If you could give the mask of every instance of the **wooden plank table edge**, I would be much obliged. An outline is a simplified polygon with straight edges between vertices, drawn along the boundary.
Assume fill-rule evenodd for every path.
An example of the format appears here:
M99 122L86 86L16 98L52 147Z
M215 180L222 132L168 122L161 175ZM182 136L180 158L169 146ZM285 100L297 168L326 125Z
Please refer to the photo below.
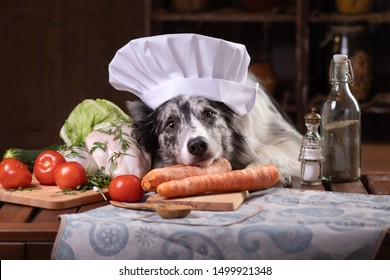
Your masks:
M31 218L31 214L38 217L43 216L43 212L58 213L57 211L47 210L39 210L34 207L34 210L24 211L22 216L26 216L26 218L21 217L22 220L27 219L23 222L11 222L13 221L0 222L0 244L23 244L33 246L32 251L39 247L39 244L44 244L46 247L46 251L53 246L60 226L59 220L55 222L53 217L46 218ZM341 185L335 188L329 187L329 185L307 186L301 186L299 178L293 178L293 183L287 187L305 190L331 191L342 192L353 192L353 185L359 185L358 188L361 192L361 188L362 184L366 188L368 193L372 193L368 187L372 180L380 177L373 176L374 179L368 180L368 178L371 174L362 176L362 180L357 184L352 184L344 186ZM390 259L390 230L383 240L381 245L374 259ZM71 213L79 213L107 205L107 202L102 201L81 206L78 210L72 209ZM46 254L47 259L50 259L50 255ZM26 208L26 206L21 206L21 208ZM65 209L63 213L68 212ZM36 243L37 247L33 247ZM9 207L15 207L15 205Z
M0 223L0 238L1 242L24 242L31 241L29 242L37 241L41 242L48 241L54 241L57 235L59 229L60 223Z

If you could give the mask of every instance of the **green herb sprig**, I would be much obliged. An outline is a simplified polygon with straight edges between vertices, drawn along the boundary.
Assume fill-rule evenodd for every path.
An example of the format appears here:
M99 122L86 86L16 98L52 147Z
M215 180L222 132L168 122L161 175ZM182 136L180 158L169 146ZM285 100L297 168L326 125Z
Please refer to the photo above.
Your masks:
M111 178L110 176L105 174L104 171L104 167L97 172L92 174L87 175L87 184L78 186L74 189L64 189L62 190L63 194L68 195L74 195L76 194L75 190L81 192L81 193L93 189L93 187L97 187L101 189L108 188L109 183L111 182Z
M19 187L17 188L11 189L7 189L5 190L9 192L20 191L29 191L40 190L43 188L37 187Z

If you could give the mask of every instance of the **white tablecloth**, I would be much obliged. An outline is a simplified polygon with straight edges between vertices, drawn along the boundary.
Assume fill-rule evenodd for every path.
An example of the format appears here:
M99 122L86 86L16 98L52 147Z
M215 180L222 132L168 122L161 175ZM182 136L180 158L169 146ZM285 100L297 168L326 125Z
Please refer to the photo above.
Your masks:
M374 257L382 240L390 227L390 196L352 194L288 189L276 187L266 191L253 193L237 211L227 212L192 211L190 215L183 219L163 219L153 212L129 210L109 205L83 213L60 215L61 224L52 253L52 259L268 259L369 259Z

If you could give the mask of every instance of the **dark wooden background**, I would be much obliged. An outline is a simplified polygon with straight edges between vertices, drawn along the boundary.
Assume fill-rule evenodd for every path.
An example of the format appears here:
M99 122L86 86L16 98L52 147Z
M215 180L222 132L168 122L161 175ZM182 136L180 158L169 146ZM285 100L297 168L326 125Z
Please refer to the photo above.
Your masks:
M68 115L77 104L88 98L104 98L112 101L124 109L124 102L135 97L131 94L117 91L108 83L108 65L116 51L132 39L146 35L170 32L201 32L207 35L226 35L227 39L247 44L251 57L255 60L262 37L258 35L261 29L262 21L250 23L238 21L202 22L201 17L189 22L174 20L180 13L172 14L171 21L157 20L150 17L150 4L167 3L161 0L0 0L0 157L7 148L16 147L30 149L35 149L62 142L59 136L60 129ZM374 79L377 92L386 92L386 107L379 103L379 113L365 109L362 116L362 134L364 142L374 142L389 143L390 131L387 127L390 120L390 110L388 98L388 56L384 47L390 45L386 35L389 29L388 13L385 9L383 24L377 25L376 48L380 60L376 67L380 75ZM274 22L272 54L274 67L280 84L294 86L297 71L303 75L305 67L295 65L295 43L294 23L308 21L297 12L297 20ZM316 86L320 71L314 67L308 77L312 87L309 93L316 96L319 92ZM319 58L315 52L318 48L317 40L324 40L315 36L310 48L310 59L306 56L302 59L317 63ZM303 118L295 118L298 111L304 114L308 109L298 107L291 111L293 119L303 122ZM319 1L301 0L293 3L304 4L329 3L332 1ZM375 22L376 12L364 19L369 22ZM327 20L320 23L307 23L312 27L327 25ZM231 2L239 2L239 0L217 0L222 5ZM340 20L340 15L329 13ZM315 27L311 33L316 34Z
M104 98L114 102L123 108L125 100L133 97L130 93L115 91L108 82L108 65L117 50L132 39L145 35L144 14L142 1L132 0L0 0L0 122L0 156L7 148L16 147L32 149L62 142L58 135L61 127L72 109L80 102L87 98Z

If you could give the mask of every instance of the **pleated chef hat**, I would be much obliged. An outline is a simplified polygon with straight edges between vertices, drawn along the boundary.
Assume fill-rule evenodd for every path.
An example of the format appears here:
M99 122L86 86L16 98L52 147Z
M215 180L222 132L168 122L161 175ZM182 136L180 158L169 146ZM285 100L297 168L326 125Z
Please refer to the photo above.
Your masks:
M247 84L248 69L250 58L244 45L206 36L195 34L169 34L142 38L133 40L123 47L119 49L109 65L109 80L112 86L118 90L128 91L138 96L145 104L154 109L170 99L180 95L190 95L201 96L211 100L223 102L239 116L247 114L254 106L256 97L257 83Z

